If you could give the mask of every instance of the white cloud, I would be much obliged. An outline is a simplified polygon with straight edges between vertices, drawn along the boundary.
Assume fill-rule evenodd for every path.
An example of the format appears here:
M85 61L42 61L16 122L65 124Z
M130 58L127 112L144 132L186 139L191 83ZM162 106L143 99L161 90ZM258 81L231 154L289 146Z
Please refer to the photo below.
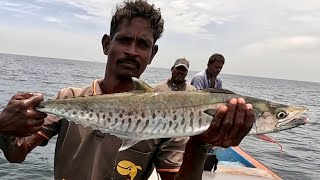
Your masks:
M35 12L41 9L42 9L42 7L34 4L26 3L15 3L7 1L0 1L0 10L3 10L20 14L35 14Z
M312 13L304 14L293 16L289 18L290 21L294 21L299 23L303 22L301 23L318 23L319 25L320 21L320 13L318 12L314 13Z
M2 5L10 7L10 6L13 7L19 7L22 5L18 3L7 2L3 2Z
M271 51L281 51L296 50L298 49L303 50L312 49L317 47L320 46L320 39L319 37L304 35L300 35L302 36L281 37L277 38L273 38L267 39L247 45L248 46L244 47L243 52L245 54L257 54L268 53Z
M317 59L320 55L320 0L312 0L305 1L297 0L211 0L148 0L156 4L156 8L160 8L165 22L165 36L158 41L160 48L151 66L167 67L175 58L182 57L189 58L192 70L202 70L206 65L207 58L214 52L223 53L228 60L224 72L229 73L276 77L303 79L315 79L318 72L319 63ZM123 0L33 0L35 6L43 6L43 9L39 10L28 3L22 3L18 0L0 0L0 9L3 20L0 25L1 36L7 43L1 47L0 51L18 53L38 55L65 58L91 60L93 59L104 60L100 46L100 35L108 31L111 16L114 12L116 4ZM8 30L4 34L1 30L3 24L9 27L20 26L12 29L24 29L24 33L19 36L12 30ZM309 62L308 70L301 70L299 64L293 65L292 61L302 59ZM29 18L25 23L11 21L8 17L14 15ZM44 42L43 37L58 31L59 32ZM22 12L35 12L35 16L26 16ZM67 29L59 26L52 26L52 24L67 25L71 27ZM26 48L26 44L30 43L38 45ZM278 65L279 70L274 70L274 65ZM279 67L287 67L291 67L285 70ZM27 31L34 28L38 31Z
M74 14L75 17L81 20L87 20L85 21L91 20L95 17L91 16L78 14Z
M43 19L48 22L54 22L52 23L62 24L63 23L62 20L55 17L44 17Z
M46 16L48 17L44 17L43 20L47 22L56 24L65 29L70 29L70 26L63 22L64 21L59 18L50 16Z
M289 48L313 48L319 44L319 38L311 36L293 36L295 37L291 37L284 39L283 40L283 44Z
M103 61L104 57L102 51L100 41L101 40L99 35L95 36L86 35L63 30L59 29L53 29L51 28L46 30L36 27L32 27L27 29L21 30L24 26L18 24L10 26L0 26L0 38L4 43L0 43L0 52L6 53L21 54L38 56L62 58L80 60L98 60ZM88 46L79 46L79 44L84 44ZM47 38L49 34L50 38Z
M315 7L320 6L320 2L313 0L308 3L296 0L292 1L288 0L281 1L273 0L263 0L259 1L247 0L202 0L198 1L182 0L149 0L149 2L154 3L157 8L161 8L162 14L165 20L165 32L171 32L209 39L215 36L218 32L212 31L209 27L221 26L222 27L229 24L248 21L249 25L266 26L280 21L282 17L276 17L286 14L285 20L296 20L300 18L295 12L298 11L310 12L307 10L315 9ZM95 20L95 21L104 25L105 23L109 21L116 5L123 1L119 0L115 1L109 0L52 0L51 3L56 2L65 3L83 10L86 14L81 14L74 15L78 18L89 21ZM310 23L314 22L314 17L312 16ZM294 14L289 14L286 12L294 12ZM310 14L305 15L310 17Z
M171 32L188 34L195 35L202 33L201 37L202 36L211 37L215 34L209 31L205 28L212 23L220 24L220 25L233 20L238 14L229 14L230 10L227 10L228 14L225 13L220 10L213 10L215 9L219 9L220 5L224 10L227 5L224 1L220 0L216 1L204 0L200 2L196 2L187 0L174 0L176 1L168 0L154 0L149 2L151 2L155 4L157 8L161 7L162 14L165 19L165 30ZM62 2L84 10L89 16L76 14L75 17L85 20L92 20L88 17L95 17L99 19L102 24L107 20L108 22L111 18L112 12L114 12L116 4L123 1L89 0L54 0L57 1ZM233 0L232 0L234 2L238 2Z

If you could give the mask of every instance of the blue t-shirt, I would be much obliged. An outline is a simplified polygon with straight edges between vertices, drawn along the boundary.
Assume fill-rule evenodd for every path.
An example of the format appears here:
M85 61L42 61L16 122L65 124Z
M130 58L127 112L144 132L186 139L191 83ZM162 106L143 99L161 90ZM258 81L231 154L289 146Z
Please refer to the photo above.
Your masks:
M199 90L199 89L203 89L210 88L211 86L211 82L207 75L206 71L202 71L198 73L193 77L191 81L191 85L192 85ZM222 82L220 78L218 76L215 81L215 83L214 88L221 89L222 89Z

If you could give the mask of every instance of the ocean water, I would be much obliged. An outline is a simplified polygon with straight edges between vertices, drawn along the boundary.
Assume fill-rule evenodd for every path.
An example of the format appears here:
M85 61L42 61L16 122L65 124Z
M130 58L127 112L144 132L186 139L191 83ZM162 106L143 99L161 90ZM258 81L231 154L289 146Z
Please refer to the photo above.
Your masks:
M240 147L285 179L318 179L320 176L320 104L320 83L284 80L222 74L223 86L238 93L251 96L282 103L307 106L310 110L306 113L310 118L310 123L304 126L281 132L269 135L277 140L283 145L283 153L280 158L279 146L262 141L253 137L246 137L240 145ZM80 87L88 85L95 79L103 77L106 63L65 60L49 58L0 54L0 112L9 100L11 96L18 92L41 92L48 99L55 95L58 90L65 87ZM53 179L53 165L55 144L56 138L54 138L44 147L38 147L29 154L24 162L20 164L11 164L6 161L2 152L0 152L0 180L27 179L33 179L37 180L48 179ZM141 78L146 82L152 85L165 80L170 76L170 69L165 69L148 67ZM190 71L186 79L190 82L191 77L197 73Z

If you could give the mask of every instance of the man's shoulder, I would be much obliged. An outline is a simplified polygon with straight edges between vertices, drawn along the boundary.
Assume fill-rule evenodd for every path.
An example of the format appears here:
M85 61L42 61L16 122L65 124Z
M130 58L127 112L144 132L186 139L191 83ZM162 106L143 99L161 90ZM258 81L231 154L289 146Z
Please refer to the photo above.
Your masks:
M192 85L186 84L186 89L187 91L192 90L198 90Z
M153 86L154 87L162 86L167 84L167 81L163 81Z
M206 77L206 75L205 71L201 71L199 72L196 74L195 74L193 78L201 78Z
M74 97L86 96L94 94L93 93L93 89L92 85L87 85L89 86L81 87L67 87L62 89L58 91L58 93L55 98L62 99Z
M162 91L169 90L170 89L167 83L167 81L164 81L159 83L154 86L153 87L154 90L157 91Z

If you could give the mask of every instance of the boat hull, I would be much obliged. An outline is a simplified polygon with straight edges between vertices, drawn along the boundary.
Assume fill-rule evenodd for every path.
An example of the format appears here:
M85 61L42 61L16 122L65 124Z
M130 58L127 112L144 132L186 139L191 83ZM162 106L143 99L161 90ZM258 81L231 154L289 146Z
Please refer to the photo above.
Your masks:
M255 179L261 180L264 179L283 179L275 173L260 162L248 154L239 147L220 148L216 148L213 153L216 155L219 161L216 171L203 171L203 180L210 180L214 178L214 180L221 179L248 179L246 180Z

